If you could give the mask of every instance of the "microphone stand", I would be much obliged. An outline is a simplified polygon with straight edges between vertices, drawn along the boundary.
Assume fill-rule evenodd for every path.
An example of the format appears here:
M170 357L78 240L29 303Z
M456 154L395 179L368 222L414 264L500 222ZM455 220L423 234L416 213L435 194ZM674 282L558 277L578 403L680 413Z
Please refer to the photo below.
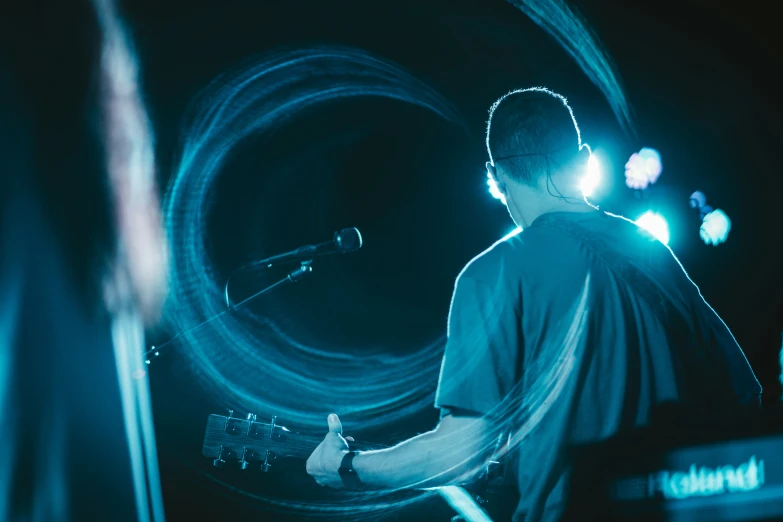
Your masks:
M229 298L228 285L233 274L229 278L226 284L225 291L227 309L208 319L178 334L168 341L158 347L154 346L144 353L145 364L150 365L152 360L160 357L160 350L182 336L192 332L221 317L235 310L241 306L263 294L267 293L288 283L296 283L312 272L312 260L301 261L301 266L290 272L283 278L264 288L252 295L237 303L232 305Z

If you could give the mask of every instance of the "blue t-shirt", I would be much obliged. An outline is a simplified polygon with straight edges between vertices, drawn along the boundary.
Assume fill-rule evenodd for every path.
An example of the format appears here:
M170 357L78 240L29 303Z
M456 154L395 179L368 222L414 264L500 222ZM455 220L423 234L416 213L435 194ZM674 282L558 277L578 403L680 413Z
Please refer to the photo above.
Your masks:
M761 388L744 355L727 327L703 298L670 249L628 220L601 212L556 212L543 215L519 234L505 238L471 261L457 279L449 316L448 337L435 406L490 416L510 429L520 500L515 520L557 519L561 512L566 473L565 448L573 444L596 441L647 423L653 406L673 400L703 410L760 402Z

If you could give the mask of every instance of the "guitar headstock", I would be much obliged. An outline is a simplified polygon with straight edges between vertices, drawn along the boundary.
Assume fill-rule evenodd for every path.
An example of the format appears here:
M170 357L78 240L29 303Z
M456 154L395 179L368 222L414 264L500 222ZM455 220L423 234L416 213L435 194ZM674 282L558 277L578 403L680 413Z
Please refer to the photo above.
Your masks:
M213 465L220 468L229 467L244 469L257 465L262 471L268 471L273 460L277 458L290 457L307 458L317 445L319 440L292 433L283 426L276 424L276 416L268 423L257 422L254 414L248 414L246 418L233 417L233 411L229 410L229 415L209 415L202 450L204 456L213 458Z
M257 467L264 471L268 471L273 460L280 458L293 457L307 459L323 439L323 436L313 437L293 432L276 423L276 416L268 423L257 422L254 414L248 414L246 418L233 417L233 410L228 410L228 415L209 415L202 450L203 456L213 458L213 465L220 468L248 469L250 467ZM384 449L387 446L351 441L351 448L359 450Z

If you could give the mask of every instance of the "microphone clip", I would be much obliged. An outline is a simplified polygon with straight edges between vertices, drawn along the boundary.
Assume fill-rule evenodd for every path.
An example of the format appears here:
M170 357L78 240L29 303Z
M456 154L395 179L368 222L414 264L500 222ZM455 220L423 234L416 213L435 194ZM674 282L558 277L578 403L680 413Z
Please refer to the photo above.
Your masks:
M301 261L301 266L298 268L290 272L287 276L291 283L300 281L304 277L312 272L312 260Z

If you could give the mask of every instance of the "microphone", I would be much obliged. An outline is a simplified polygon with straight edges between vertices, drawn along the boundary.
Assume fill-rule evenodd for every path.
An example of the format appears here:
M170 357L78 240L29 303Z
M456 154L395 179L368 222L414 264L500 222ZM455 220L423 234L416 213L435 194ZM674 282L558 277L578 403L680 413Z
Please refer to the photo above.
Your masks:
M332 240L313 245L306 245L293 250L251 263L255 266L262 265L267 265L268 268L274 265L291 263L295 262L312 260L316 257L337 253L342 254L357 251L362 245L362 237L358 229L354 228L346 228L335 232Z

